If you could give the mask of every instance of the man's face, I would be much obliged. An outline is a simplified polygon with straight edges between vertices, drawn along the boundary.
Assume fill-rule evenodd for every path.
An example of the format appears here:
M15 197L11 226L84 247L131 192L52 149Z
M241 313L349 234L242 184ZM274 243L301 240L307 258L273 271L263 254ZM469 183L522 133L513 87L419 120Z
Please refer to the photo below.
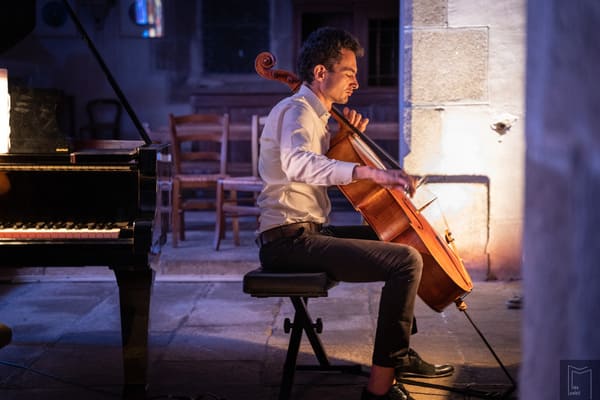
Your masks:
M343 104L347 103L354 90L358 89L359 85L356 77L357 71L356 54L350 50L342 49L342 56L340 62L334 65L332 69L325 72L325 78L323 82L322 91L325 96L333 103Z

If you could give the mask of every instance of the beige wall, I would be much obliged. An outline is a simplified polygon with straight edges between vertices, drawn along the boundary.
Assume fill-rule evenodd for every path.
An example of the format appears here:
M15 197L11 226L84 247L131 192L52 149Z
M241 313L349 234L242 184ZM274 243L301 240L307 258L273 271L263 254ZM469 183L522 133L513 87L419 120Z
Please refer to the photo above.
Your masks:
M525 57L525 0L411 0L404 3L404 102L404 146L401 150L405 169L414 174L433 176L420 192L438 199L424 211L433 213L432 219L450 227L462 258L474 279L519 278L521 266L524 182L524 79ZM502 134L491 128L498 121L510 122L513 126Z

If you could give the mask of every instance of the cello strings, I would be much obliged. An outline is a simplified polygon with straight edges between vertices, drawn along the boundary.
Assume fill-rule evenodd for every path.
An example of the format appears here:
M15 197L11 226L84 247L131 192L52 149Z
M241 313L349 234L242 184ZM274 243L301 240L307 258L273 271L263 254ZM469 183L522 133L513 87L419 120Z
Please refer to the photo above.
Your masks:
M375 154L372 149L368 146L364 142L356 133L352 133L351 137L353 146L359 155L363 153L365 157L367 157L370 162L380 169L386 170L387 168Z
M417 188L422 186L421 192L424 190L433 197L417 210L419 213L436 201L436 207L443 223L444 229L443 228L444 234L443 236L447 244L451 246L454 253L458 253L453 240L449 240L452 236L446 216L443 211L437 195L427 188L425 185L428 177L424 176L417 181L416 186ZM364 161L365 158L378 168L386 170L387 168L375 154L373 150L356 134L352 132L351 137L352 141L351 142L355 150Z

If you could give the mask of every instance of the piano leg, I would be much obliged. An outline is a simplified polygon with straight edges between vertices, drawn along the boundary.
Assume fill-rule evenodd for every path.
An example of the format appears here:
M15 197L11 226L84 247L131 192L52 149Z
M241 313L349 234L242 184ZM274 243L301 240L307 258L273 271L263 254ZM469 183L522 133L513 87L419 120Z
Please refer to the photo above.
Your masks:
M149 315L151 292L154 279L154 271L150 268L139 270L126 270L118 268L113 268L119 288L123 361L124 376L123 399L132 400L145 399L147 382L146 378L148 359L148 337Z

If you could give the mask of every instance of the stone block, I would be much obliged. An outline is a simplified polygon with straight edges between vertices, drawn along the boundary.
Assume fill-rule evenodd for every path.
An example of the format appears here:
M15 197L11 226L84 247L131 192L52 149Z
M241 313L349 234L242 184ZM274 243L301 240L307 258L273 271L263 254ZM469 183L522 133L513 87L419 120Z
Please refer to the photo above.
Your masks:
M409 148L408 155L404 161L404 166L410 173L417 174L425 171L429 172L436 171L443 151L441 137L443 130L442 110L430 108L414 108L408 112L406 123L410 128L410 135L405 139Z
M420 26L446 26L448 22L448 4L447 0L414 0L412 3L412 25L417 27Z
M410 84L411 102L415 105L420 105L447 103L480 103L488 101L488 28L483 28L463 29L427 30L422 31L416 30L412 32L412 56L410 61L412 77Z

